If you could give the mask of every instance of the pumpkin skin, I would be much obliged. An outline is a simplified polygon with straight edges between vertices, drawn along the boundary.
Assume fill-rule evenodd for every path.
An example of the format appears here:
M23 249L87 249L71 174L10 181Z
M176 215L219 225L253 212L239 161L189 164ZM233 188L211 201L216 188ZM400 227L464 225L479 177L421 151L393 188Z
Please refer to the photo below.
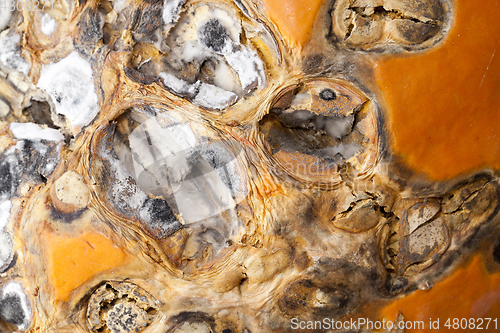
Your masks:
M466 0L309 1L290 0L186 1L62 1L21 3L16 10L0 9L0 332L261 332L330 331L332 321L368 320L389 323L382 328L352 327L354 331L436 331L429 324L439 318L441 331L448 319L498 318L500 300L499 175L500 93L498 86L500 60L495 56L500 26L495 20L500 6L491 0L478 6ZM422 320L423 328L401 330L392 326Z

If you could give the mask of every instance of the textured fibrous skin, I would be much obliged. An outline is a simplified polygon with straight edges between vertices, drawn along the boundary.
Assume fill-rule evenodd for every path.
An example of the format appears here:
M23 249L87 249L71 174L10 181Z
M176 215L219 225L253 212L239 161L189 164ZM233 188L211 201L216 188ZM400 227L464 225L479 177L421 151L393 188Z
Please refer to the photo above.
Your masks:
M478 248L491 250L498 234L499 184L497 171L488 168L436 182L409 168L391 150L391 133L386 123L387 114L373 76L373 59L381 54L406 55L439 47L453 19L454 4L447 1L325 1L319 8L308 44L284 32L261 3L249 1L57 1L7 14L0 8L0 175L0 332L293 332L292 319L311 320L358 318L381 319L379 310L389 302L431 287L458 269ZM493 258L500 260L497 248Z

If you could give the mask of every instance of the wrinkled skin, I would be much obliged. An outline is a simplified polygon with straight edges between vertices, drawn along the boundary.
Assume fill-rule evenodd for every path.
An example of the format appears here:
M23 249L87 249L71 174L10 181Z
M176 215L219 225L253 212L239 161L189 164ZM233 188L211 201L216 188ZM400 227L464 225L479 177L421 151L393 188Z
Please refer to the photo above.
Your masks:
M491 241L497 234L500 189L497 172L487 169L439 183L405 167L389 150L391 135L385 124L385 113L372 78L370 58L379 53L419 52L439 44L451 20L453 5L447 2L427 1L417 6L411 1L326 3L317 18L320 35L308 49L289 45L259 4L246 1L187 2L181 7L171 0L171 16L162 2L67 2L61 0L41 11L13 12L4 36L21 36L8 58L21 60L0 66L2 115L0 164L3 233L10 246L0 264L0 332L226 332L291 332L290 318L309 320L366 316L376 319L376 306L431 286L461 265L485 240ZM17 129L10 123L34 123L53 130L52 136L36 135L33 127ZM397 29L399 37L392 41L386 36ZM65 67L50 67L69 59Z

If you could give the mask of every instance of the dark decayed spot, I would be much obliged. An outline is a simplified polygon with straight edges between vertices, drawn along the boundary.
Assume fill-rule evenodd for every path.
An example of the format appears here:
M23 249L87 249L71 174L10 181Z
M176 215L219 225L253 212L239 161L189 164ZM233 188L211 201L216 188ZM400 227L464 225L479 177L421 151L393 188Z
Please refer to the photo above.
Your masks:
M163 23L162 16L162 10L163 6L159 4L154 4L154 3L150 5L146 5L140 14L141 14L140 20L137 27L136 32L138 34L147 34L149 38L153 38L154 31L158 29Z
M215 19L210 19L201 29L200 33L201 37L201 42L207 47L215 52L221 52L223 49L229 38L229 36L225 28L221 25L219 21Z
M278 109L272 109L270 114L266 115L259 123L261 131L271 147L273 155L279 151L292 152L298 152L327 160L333 163L337 163L344 159L350 158L355 152L346 150L345 154L339 153L335 147L339 144L342 139L351 133L352 128L354 125L354 115L343 117L318 115L308 110L296 110L292 112L284 112L280 113Z
M25 320L25 315L21 305L21 301L18 295L9 295L0 300L0 318L9 323L16 325L22 325Z
M165 200L156 198L154 199L147 199L144 204L141 215L142 219L147 225L151 232L159 239L166 237L180 229L182 225L174 214L171 208Z
M42 183L51 175L55 168L59 163L59 154L57 150L57 143L43 140L38 142L28 140L18 141L18 147L14 150L9 150L0 156L0 196L12 197L16 195L17 189L21 182L28 181L32 181L36 184Z
M397 28L402 36L409 42L413 44L419 44L424 42L432 38L439 33L440 29L441 29L440 25L431 23L416 22L409 20L402 20L397 24Z
M147 201L148 211L150 215L151 219L170 223L174 223L177 219L168 205L164 200L158 199L151 199Z
M314 54L305 58L303 61L302 70L307 74L313 74L318 73L319 70L325 68L325 56L321 54Z
M123 304L119 304L112 309L112 310L108 312L108 322L110 319L115 327L110 328L114 331L113 328L120 327L121 331L127 332L140 331L137 322L137 313L132 313L132 309L128 306Z
M500 238L495 245L493 249L493 255L494 261L498 264L500 264Z
M128 67L124 67L124 71L127 77L137 82L141 83L145 85L149 85L155 82L159 81L159 79L158 78L151 75L142 73L138 71L135 69Z
M3 160L0 165L0 195L13 195L13 193L18 184L18 179L14 184L14 176L11 172L10 164L7 160Z
M56 165L59 164L59 156L57 150L57 143L51 141L41 140L40 142L28 140L23 140L23 147L20 153L19 161L22 166L24 176L29 175L35 179L37 183L43 182L42 175L45 179L49 177L54 170L54 168L49 166L52 164Z
M169 319L168 322L172 327L166 333L171 333L175 332L186 323L204 323L210 326L212 332L215 332L215 319L206 313L202 312L181 312L181 313Z
M97 43L103 36L103 32L101 26L101 20L103 20L102 16L98 11L91 8L92 7L87 7L81 15L81 18L77 25L78 34L74 40L74 45L77 50L82 54L88 57L92 55Z
M5 272L6 272L13 268L16 264L17 263L18 257L17 253L14 253L13 259L11 261L8 267L3 270L2 273Z
M71 224L74 221L79 219L85 211L85 209L81 209L75 212L69 213L64 213L60 211L58 211L53 205L50 210L51 214L50 214L53 219L60 222L67 224Z
M45 124L51 128L58 129L59 127L55 125L51 117L51 113L50 106L47 101L38 101L32 99L29 106L22 110L23 115L27 117L29 121L38 124ZM60 96L58 103L62 102Z
M319 95L322 100L328 101L335 100L337 96L336 95L335 91L334 91L330 89L323 89L325 90L321 91Z
M386 289L384 291L388 292L391 296L395 296L403 292L407 288L408 284L408 279L404 277L389 277L385 282L384 286L382 286Z
M206 146L197 146L198 150L187 158L194 164L198 164L202 168L197 168L203 170L203 174L206 174L216 170L218 175L227 188L234 194L235 188L230 173L227 168L227 165L236 157L220 149L212 149ZM202 176L202 174L191 173L186 179L198 177ZM206 166L207 162L210 167Z

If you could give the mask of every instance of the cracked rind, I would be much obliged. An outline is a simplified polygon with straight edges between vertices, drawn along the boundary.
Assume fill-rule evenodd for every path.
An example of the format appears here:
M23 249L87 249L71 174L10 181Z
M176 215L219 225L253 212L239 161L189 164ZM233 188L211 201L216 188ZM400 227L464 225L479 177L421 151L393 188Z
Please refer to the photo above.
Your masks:
M397 53L402 50L417 51L432 47L441 41L449 28L452 16L450 8L452 8L447 0L428 0L424 1L410 0L359 0L355 1L341 0L332 2L331 17L331 29L329 38L336 44L350 49L367 51Z
M87 322L90 329L94 332L129 333L136 332L140 332L148 327L154 319L157 312L156 301L145 291L141 288L133 284L124 282L107 282L98 288L92 295L89 300L87 311Z
M498 212L500 206L498 197L499 185L497 181L492 179L487 175L478 175L470 180L457 185L449 192L439 197L427 197L420 200L403 200L395 203L395 214L389 226L389 231L382 246L385 247L384 261L388 270L395 272L400 276L415 277L423 270L443 260L442 256L452 256L454 251L473 234L479 232L480 226L491 220Z
M379 148L379 137L377 120L377 107L356 87L344 81L338 80L305 80L300 84L288 84L279 92L270 106L269 114L259 121L259 127L265 146L272 157L294 178L308 182L314 186L334 186L342 180L342 171L350 167L353 174L360 177L370 172L377 163ZM327 90L331 95L325 96Z

